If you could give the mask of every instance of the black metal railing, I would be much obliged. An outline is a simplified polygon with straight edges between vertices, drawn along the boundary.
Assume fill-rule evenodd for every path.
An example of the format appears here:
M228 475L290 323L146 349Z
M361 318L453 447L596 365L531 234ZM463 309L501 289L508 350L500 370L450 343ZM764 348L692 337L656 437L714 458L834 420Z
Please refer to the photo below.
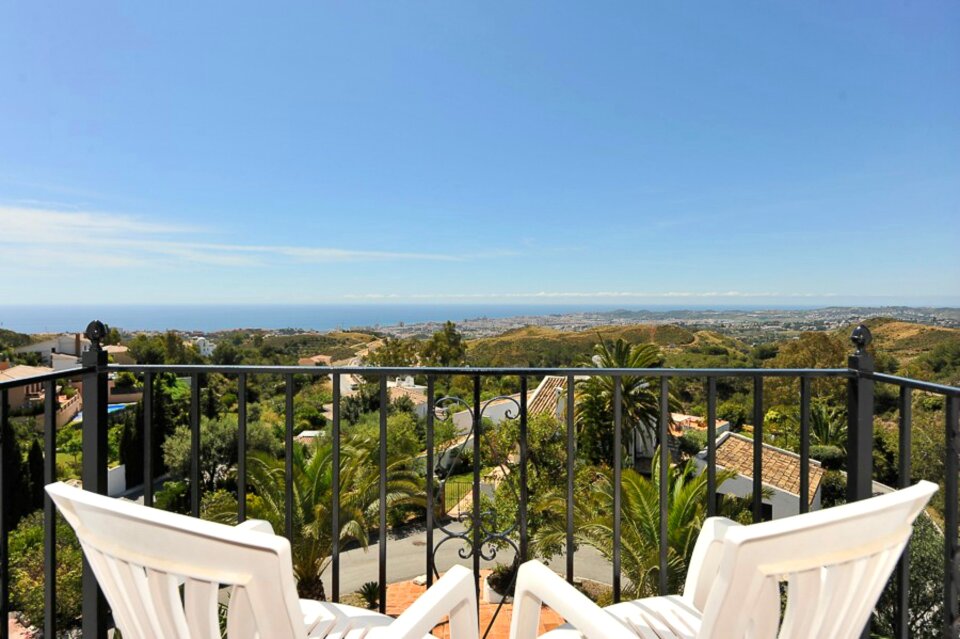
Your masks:
M795 369L411 368L167 365L110 365L91 326L92 349L83 355L82 367L16 381L0 382L0 548L0 618L9 614L8 486L5 449L11 435L8 395L11 390L42 381L45 391L43 430L44 482L56 481L56 382L66 379L81 380L83 404L81 477L84 489L107 494L108 378L121 370L141 376L143 386L144 502L153 506L157 464L154 448L154 386L160 374L171 373L190 379L189 414L191 456L189 475L190 512L199 517L202 497L200 475L201 382L205 375L217 373L236 379L238 431L237 496L239 521L247 518L248 466L247 462L248 422L247 390L251 376L268 375L284 380L285 536L293 539L294 403L297 376L330 377L333 399L330 429L332 443L330 597L339 602L341 595L340 501L342 461L342 380L347 376L375 380L379 391L378 509L377 516L379 608L385 611L388 579L387 445L388 378L411 375L426 377L425 534L424 568L429 585L444 566L437 566L437 550L449 542L461 545L460 559L470 561L476 573L497 554L494 546L507 546L520 561L530 557L527 474L529 462L528 395L530 381L549 375L565 378L565 388L557 398L566 480L561 490L565 501L563 548L565 577L572 583L575 575L576 427L576 381L588 376L613 379L612 550L610 577L614 602L622 598L621 553L623 454L623 379L643 376L655 391L660 416L655 428L661 443L669 439L672 381L702 379L706 402L707 515L716 513L718 380L735 378L752 384L754 441L763 442L765 380L798 379L800 483L799 512L809 510L810 469L811 384L822 379L846 381L848 402L847 500L867 499L873 493L874 386L881 383L899 388L899 487L911 484L912 400L914 392L942 397L945 404L944 573L942 615L943 636L955 639L960 635L958 525L958 464L960 460L959 388L877 373L867 349L870 332L860 326L852 337L856 348L845 369ZM493 399L516 404L506 416L518 422L517 465L519 484L516 519L504 531L489 527L481 498L481 426ZM436 506L446 478L437 476L437 462L446 451L437 450L436 419L448 415L452 407L461 407L469 417L469 428L458 441L457 457L470 447L473 501L463 527L438 520ZM44 636L55 637L57 545L54 508L48 497L44 505ZM104 637L109 624L109 613L90 569L84 564L82 588L82 630L85 637ZM668 591L667 515L669 506L667 473L670 453L667 446L659 446L659 592ZM897 597L896 637L909 637L909 555L905 553L896 571ZM754 445L751 511L754 522L764 518L763 446ZM486 377L519 377L520 395L483 399L482 382ZM470 397L436 397L438 381L454 377L470 379ZM8 637L7 623L0 624L0 639Z

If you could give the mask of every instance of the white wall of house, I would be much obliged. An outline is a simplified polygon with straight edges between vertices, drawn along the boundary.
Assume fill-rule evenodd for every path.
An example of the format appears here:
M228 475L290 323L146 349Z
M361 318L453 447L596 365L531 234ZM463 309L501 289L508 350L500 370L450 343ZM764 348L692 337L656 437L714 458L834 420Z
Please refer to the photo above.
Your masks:
M108 469L107 474L107 492L108 496L113 497L119 496L126 491L126 474L125 465L121 465Z
M773 520L800 514L800 497L776 487L764 484L765 488L771 491L770 497L763 499L763 503L771 506ZM719 494L728 495L751 499L753 495L753 478L739 474L738 476L727 480L716 489ZM811 511L821 509L822 483L817 489L810 507ZM706 472L706 461L699 456L694 459L701 472Z
M201 356L208 357L212 356L215 349L215 344L206 338L201 336L194 339L194 344Z
M496 425L508 418L518 418L520 412L517 404L512 401L499 401L486 407L483 413L483 417ZM459 434L465 434L469 432L472 426L472 419L470 411L463 410L453 415L452 420Z

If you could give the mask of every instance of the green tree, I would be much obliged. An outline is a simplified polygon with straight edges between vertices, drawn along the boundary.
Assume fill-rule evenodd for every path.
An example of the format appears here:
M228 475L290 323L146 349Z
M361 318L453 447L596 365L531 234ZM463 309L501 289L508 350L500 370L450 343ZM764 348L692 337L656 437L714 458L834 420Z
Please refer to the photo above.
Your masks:
M795 340L789 340L782 343L776 356L766 361L769 368L845 368L849 348L843 340L827 332L804 332ZM767 405L797 405L799 401L799 382L795 379L768 379L765 395ZM835 407L843 406L846 398L846 384L844 380L834 379L814 379L811 385L812 396L828 402Z
M4 477L0 490L4 490L4 503L7 509L8 525L15 527L22 517L32 510L28 477L20 444L11 424L11 420L4 420L0 434L5 444L3 448L3 461Z
M386 337L381 346L369 352L363 359L364 364L369 366L390 367L402 367L413 366L417 364L419 346L415 340Z
M462 334L457 330L455 322L447 321L441 329L433 334L431 338L422 345L420 352L421 359L427 366L456 366L464 363L466 355L466 348Z
M293 493L293 531L292 550L294 570L301 596L324 600L325 594L321 576L329 561L332 547L332 447L329 441L321 441L310 453L303 447L294 447L292 483ZM346 437L341 447L341 460L339 512L340 522L339 538L343 542L355 541L365 548L369 542L368 531L375 527L379 510L379 489L378 448L375 442L365 437ZM248 495L247 510L248 516L268 520L277 532L284 530L286 477L284 461L262 453L254 453L248 464L248 477L252 490ZM422 505L424 500L422 479L413 469L410 457L388 456L386 475L388 508L409 505ZM235 510L222 508L217 512L211 512L211 518L229 523L235 521Z
M126 484L128 488L142 484L144 480L144 471L143 412L142 404L138 403L131 419L123 419L122 430L119 445L119 462L125 466L125 474Z
M232 477L232 471L238 460L238 423L236 415L227 415L216 419L202 418L200 425L200 447L199 456L201 485L204 491L210 491L224 487ZM170 472L177 478L189 480L191 465L191 431L189 426L178 426L171 436L163 444L163 459ZM271 428L260 421L247 423L247 446L248 454L258 450L275 456L279 451L280 445Z
M27 460L27 473L30 491L30 511L42 508L44 503L44 457L42 447L38 439L34 439L29 450Z
M595 375L578 381L575 419L578 430L578 450L592 463L612 464L613 459L614 397L614 377ZM659 387L655 379L629 375L621 377L623 443L627 442L631 434L636 430L649 449L658 441L659 405ZM581 363L602 368L629 368L633 369L660 368L665 360L658 346L651 344L631 344L619 338L612 346L602 341L595 346L593 357ZM675 408L676 400L671 399L671 411Z
M165 364L165 352L163 342L159 336L150 336L143 334L137 334L130 342L128 346L130 355L140 364Z
M211 357L212 362L217 365L224 366L240 365L243 361L243 352L234 344L225 340L219 342Z
M622 514L620 539L622 572L629 582L623 592L627 599L658 595L660 534L659 515L659 459L655 455L652 475L650 479L631 469L624 469L622 476ZM691 459L683 465L671 465L668 471L667 547L668 591L675 594L681 589L697 537L707 512L707 474L698 472L695 462ZM577 485L583 487L574 498L574 538L577 543L595 548L607 561L612 561L614 544L612 515L614 488L611 470L585 466L578 472ZM549 555L565 543L566 529L565 522L555 518L533 538L536 553ZM736 517L747 508L744 500L723 496L718 510L723 515ZM564 491L555 491L551 498L539 503L537 507L563 513L566 508ZM717 469L717 485L735 476L732 472Z

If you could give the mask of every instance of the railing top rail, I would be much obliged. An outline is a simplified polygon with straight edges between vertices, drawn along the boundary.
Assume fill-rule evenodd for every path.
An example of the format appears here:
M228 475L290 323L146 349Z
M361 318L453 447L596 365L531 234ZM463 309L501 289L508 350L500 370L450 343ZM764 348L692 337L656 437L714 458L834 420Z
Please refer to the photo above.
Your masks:
M111 364L109 369L136 372L171 372L188 374L213 372L227 374L303 374L388 375L514 375L537 376L550 375L567 376L571 375L665 377L852 377L855 373L849 369L786 369L764 368L651 368L644 369L624 368L564 367L560 368L512 367L368 367L358 366L336 367L314 366L267 366L245 365L222 366L214 365L145 365Z
M873 372L862 372L861 375L877 382L889 383L891 384L953 397L960 397L960 387L957 387L898 376Z
M16 388L42 382L61 379L78 375L87 371L88 369L84 367L73 367L75 368L64 369L16 379L12 380L0 381L0 390Z

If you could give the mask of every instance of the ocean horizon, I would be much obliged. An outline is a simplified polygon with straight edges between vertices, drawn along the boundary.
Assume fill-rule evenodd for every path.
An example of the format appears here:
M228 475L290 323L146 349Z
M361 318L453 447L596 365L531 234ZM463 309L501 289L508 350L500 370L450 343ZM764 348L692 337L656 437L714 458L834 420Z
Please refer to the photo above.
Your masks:
M0 328L25 333L54 333L83 331L88 323L95 319L126 331L162 331L170 329L208 333L225 330L249 328L272 329L298 329L322 331L364 327L371 328L428 322L461 321L484 318L505 318L517 316L540 316L582 312L643 311L659 312L674 311L796 310L822 307L822 305L674 305L574 304L411 304L391 303L333 304L242 304L98 305L16 305L0 306Z

